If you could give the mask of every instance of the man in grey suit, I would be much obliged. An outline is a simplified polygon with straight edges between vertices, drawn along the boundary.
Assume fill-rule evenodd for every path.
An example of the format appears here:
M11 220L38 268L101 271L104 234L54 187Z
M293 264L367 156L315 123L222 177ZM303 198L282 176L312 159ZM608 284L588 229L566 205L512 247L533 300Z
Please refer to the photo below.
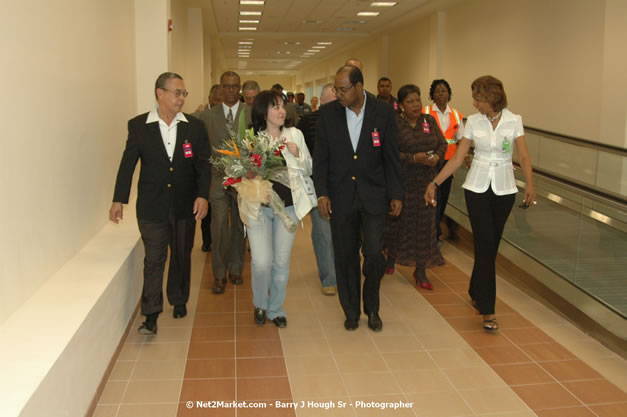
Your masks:
M222 184L224 177L224 173L213 169L209 197L209 201L212 208L211 228L212 244L212 267L214 278L212 289L213 293L219 294L224 293L225 289L227 276L233 285L243 284L242 273L244 264L245 248L244 228L239 216L236 191L230 188L226 189ZM230 138L230 131L237 133L240 119L244 118L246 128L251 122L249 107L239 102L240 78L238 74L230 70L222 74L220 80L222 103L210 109L193 114L203 121L208 134L212 155L216 157L216 150L224 140Z

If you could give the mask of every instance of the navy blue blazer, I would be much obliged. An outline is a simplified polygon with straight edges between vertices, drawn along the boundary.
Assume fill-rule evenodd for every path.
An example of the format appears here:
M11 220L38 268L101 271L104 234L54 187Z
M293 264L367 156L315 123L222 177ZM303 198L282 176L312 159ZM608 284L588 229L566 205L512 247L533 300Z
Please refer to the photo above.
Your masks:
M403 200L403 191L401 179L396 114L392 106L375 98L371 93L366 93L366 103L363 123L357 149L353 150L347 126L345 107L336 100L321 107L318 111L318 119L316 131L316 143L313 160L313 173L315 189L318 196L329 196L333 215L343 216L351 211L355 194L357 192L368 214L380 214L388 212L390 200ZM379 133L380 146L374 146L372 135L375 130Z

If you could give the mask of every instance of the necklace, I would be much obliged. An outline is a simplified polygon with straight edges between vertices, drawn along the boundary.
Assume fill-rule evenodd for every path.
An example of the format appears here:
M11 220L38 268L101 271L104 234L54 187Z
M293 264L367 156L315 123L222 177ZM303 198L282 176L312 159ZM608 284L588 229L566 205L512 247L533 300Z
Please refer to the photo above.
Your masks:
M490 117L486 115L487 119L491 122L495 121L496 120L500 117L502 112L500 110L500 112L495 115L496 116Z

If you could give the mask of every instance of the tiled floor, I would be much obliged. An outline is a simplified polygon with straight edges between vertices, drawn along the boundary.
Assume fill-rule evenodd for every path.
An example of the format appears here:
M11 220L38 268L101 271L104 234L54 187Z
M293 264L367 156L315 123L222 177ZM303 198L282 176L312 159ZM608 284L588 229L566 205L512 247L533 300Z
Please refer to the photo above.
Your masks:
M343 329L343 316L337 298L322 296L309 236L308 221L299 233L293 250L292 265L285 306L290 324L279 331L270 321L260 328L253 323L249 273L244 273L245 285L238 287L228 286L225 294L217 296L210 293L210 257L195 249L193 291L186 319L172 320L170 306L159 320L159 334L152 338L133 333L141 320L137 318L97 406L94 417L262 416L401 416L427 417L466 416L530 417L627 416L627 363L557 315L499 279L497 313L502 330L492 334L480 330L481 320L467 302L466 291L472 260L448 244L443 248L448 265L429 271L435 287L433 292L418 289L410 282L412 270L402 267L382 280L380 312L385 324L382 333L369 332L363 317L359 329L350 333ZM211 401L265 404L266 408L229 408ZM411 406L395 409L374 408L386 403ZM285 405L294 402L299 408L276 408L276 400ZM199 401L216 408L197 407Z

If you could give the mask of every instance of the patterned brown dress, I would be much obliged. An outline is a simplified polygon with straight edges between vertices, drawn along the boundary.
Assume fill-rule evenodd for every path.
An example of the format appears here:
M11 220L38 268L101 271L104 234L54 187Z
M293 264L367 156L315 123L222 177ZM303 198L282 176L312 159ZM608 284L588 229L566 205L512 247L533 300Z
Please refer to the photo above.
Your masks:
M438 246L435 221L435 209L432 205L426 206L423 197L428 185L436 176L443 164L447 144L435 119L430 115L421 114L414 129L408 121L399 116L397 122L399 133L399 145L401 164L401 177L403 182L404 192L403 205L401 215L395 218L391 216L387 217L385 236L385 245L388 250L388 256L395 258L397 264L414 267L425 268L445 264ZM441 163L433 167L411 161L415 153L432 151L439 156ZM423 124L425 119L429 126L429 133L424 133Z

